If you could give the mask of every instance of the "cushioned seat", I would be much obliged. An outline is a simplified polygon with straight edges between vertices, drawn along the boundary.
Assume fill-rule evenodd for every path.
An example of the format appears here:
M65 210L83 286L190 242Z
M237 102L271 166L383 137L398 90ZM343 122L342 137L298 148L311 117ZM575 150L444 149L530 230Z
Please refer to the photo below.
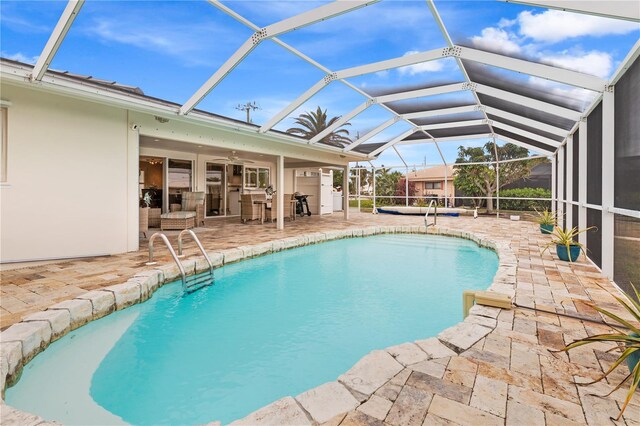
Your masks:
M180 219L195 218L196 216L196 212L194 211L175 211L173 212L172 212L161 214L161 219Z

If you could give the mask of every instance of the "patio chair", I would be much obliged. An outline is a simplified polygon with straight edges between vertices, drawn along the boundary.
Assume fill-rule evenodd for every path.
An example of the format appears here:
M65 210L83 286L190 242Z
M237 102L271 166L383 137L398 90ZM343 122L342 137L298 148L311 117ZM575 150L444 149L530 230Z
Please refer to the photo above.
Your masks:
M249 220L262 220L262 211L263 205L254 203L254 200L258 200L257 194L241 194L241 220L243 223ZM266 197L262 194L263 197L266 201Z
M295 205L296 204L292 203L293 198L293 194L284 194L284 212L283 217L291 220L295 220ZM266 218L272 222L277 219L277 200L275 197L271 202L271 207L266 209Z
M195 221L195 225L198 226L201 224L204 225L204 208L205 192L182 192L182 200L181 204L170 204L170 212L185 211L191 211L196 213Z

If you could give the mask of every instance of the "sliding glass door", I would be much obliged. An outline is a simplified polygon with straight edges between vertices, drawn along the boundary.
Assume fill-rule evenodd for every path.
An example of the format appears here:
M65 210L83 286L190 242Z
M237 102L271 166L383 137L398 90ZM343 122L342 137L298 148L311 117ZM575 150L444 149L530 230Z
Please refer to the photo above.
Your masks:
M205 209L205 214L207 217L224 216L226 211L226 169L225 165L212 163L206 163L206 170L205 174L206 184Z

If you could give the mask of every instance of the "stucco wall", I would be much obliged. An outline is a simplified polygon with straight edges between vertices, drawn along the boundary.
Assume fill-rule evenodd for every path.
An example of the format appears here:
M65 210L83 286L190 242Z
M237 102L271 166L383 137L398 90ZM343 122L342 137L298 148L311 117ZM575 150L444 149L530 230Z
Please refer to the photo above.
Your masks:
M1 261L79 256L123 252L127 250L127 170L128 140L127 111L65 97L3 84L1 94L3 100L12 102L8 112L8 181L0 188L1 234Z

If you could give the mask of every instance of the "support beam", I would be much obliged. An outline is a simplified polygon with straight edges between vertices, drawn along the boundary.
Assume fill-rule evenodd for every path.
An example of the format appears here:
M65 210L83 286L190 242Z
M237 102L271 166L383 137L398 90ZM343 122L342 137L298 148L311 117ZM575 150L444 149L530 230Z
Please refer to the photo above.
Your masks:
M305 12L270 25L263 29L265 39L275 37L291 31L299 29L317 22L326 20L333 17L376 3L381 0L351 0L347 1L334 1Z
M611 86L603 93L602 108L602 222L602 229L597 231L600 233L602 241L602 263L601 267L603 274L613 281L614 269L614 214L611 209L614 207L614 195L615 141L614 134L615 123L614 90L615 86Z
M503 55L474 49L468 47L454 46L454 54L463 59L481 63L517 72L542 78L577 87L579 87L598 92L603 92L608 83L601 78L575 71L544 64L527 61Z
M440 48L432 50L399 57L392 59L354 67L342 70L336 72L336 76L341 79L354 77L388 70L422 63L440 59L447 57L449 49L445 48Z
M515 114L511 113L495 108L487 106L483 106L486 113L531 127L565 138L569 135L569 131L534 120Z
M562 143L539 135L535 133L529 132L516 127L505 124L498 121L493 121L493 126L528 138L535 141L540 142L553 147L558 148Z
M350 173L350 166L351 165L347 164L343 172L343 186L342 190L343 194L343 205L344 219L349 221L349 195Z
M403 119L408 119L408 120L421 118L425 118L445 115L458 114L478 111L479 110L477 105L470 105L466 106L447 108L409 113L401 115Z
M561 228L565 228L566 199L566 195L564 189L564 177L565 173L564 170L565 146L561 146L557 152L557 158L558 162L557 167L557 197L558 201L557 208L557 225Z
M471 87L465 83L456 83L452 84L434 87L391 94L379 96L375 98L377 102L381 104L390 102L437 95L449 93L466 90L471 90Z
M625 20L636 22L640 22L640 8L637 2L633 1L586 1L564 0L560 1L556 0L536 0L532 1L524 0L499 0L506 2L565 11L596 16Z
M475 84L475 91L482 94L525 106L534 109L575 121L579 121L583 113L573 110L545 102L530 98L510 92L484 85L480 84Z
M305 102L312 97L332 81L332 80L326 77L320 80L272 118L258 130L261 133L265 133L285 118Z
M369 154L369 158L372 158L376 156L388 148L395 145L397 143L408 136L414 133L415 129L414 130L413 128L406 131L392 139L386 143Z
M458 51L455 46L451 37L435 5L434 0L427 0L427 4L434 19L447 43L449 49L449 53L455 56ZM455 60L457 65L464 77L466 83L471 86L473 85L469 75L464 64L460 58L456 56ZM472 91L473 96L478 107L483 106L476 92ZM487 113L483 111L484 119L489 120ZM494 134L494 130L491 124L489 124L490 131Z
M556 215L558 203L554 200L556 200L558 195L557 192L557 154L554 154L552 158L551 165L551 199L552 197L551 206L551 211Z
M285 185L284 182L284 156L280 154L277 158L277 177L276 192L277 214L277 229L280 230L284 229L284 207L285 209L284 200ZM287 209L290 208L289 204L286 205Z
M581 229L585 229L587 226L587 210L586 206L587 200L587 118L583 118L579 123L579 140L577 141L579 148L578 169L579 167L578 173L580 177L578 184L578 199L579 205L578 222L577 226ZM587 242L587 233L580 233L577 240L582 244L586 246Z
M359 0L351 1L337 1L326 4L292 17L283 20L270 25L257 31L243 43L239 49L209 78L180 109L179 114L187 114L209 93L254 49L264 40L310 25L316 22L322 21L341 14L378 2L380 0L371 0L367 1Z
M486 125L488 121L480 119L482 120L472 120L452 122L442 123L438 123L420 126L420 129L426 131L440 129L456 128L473 126L482 125Z
M571 135L567 138L567 142L565 146L566 158L566 192L565 197L567 201L572 201L573 189L573 148L574 150L573 141L573 135ZM573 223L573 204L567 203L565 205L565 225L567 229L570 229L577 225Z
M33 69L32 73L30 77L31 81L40 81L50 65L54 57L81 9L84 4L84 0L69 0L63 12L51 34Z
M392 118L384 122L355 141L343 149L344 152L349 152L364 142L378 134L398 121L396 118Z
M340 117L335 123L328 127L318 134L311 139L310 138L309 144L314 144L320 141L325 137L332 133L335 130L346 124L350 120L364 111L372 105L373 105L373 101L366 101L348 113Z
M186 115L223 80L248 54L256 48L259 43L254 41L250 36L240 47L219 69L193 94L185 104L180 107L179 112L180 115Z
M453 142L462 140L487 139L491 138L493 135L490 133L483 133L485 134L466 135L436 138L438 142ZM423 139L413 139L405 141L401 141L398 145L410 145L430 143L434 143L434 139L425 138Z

